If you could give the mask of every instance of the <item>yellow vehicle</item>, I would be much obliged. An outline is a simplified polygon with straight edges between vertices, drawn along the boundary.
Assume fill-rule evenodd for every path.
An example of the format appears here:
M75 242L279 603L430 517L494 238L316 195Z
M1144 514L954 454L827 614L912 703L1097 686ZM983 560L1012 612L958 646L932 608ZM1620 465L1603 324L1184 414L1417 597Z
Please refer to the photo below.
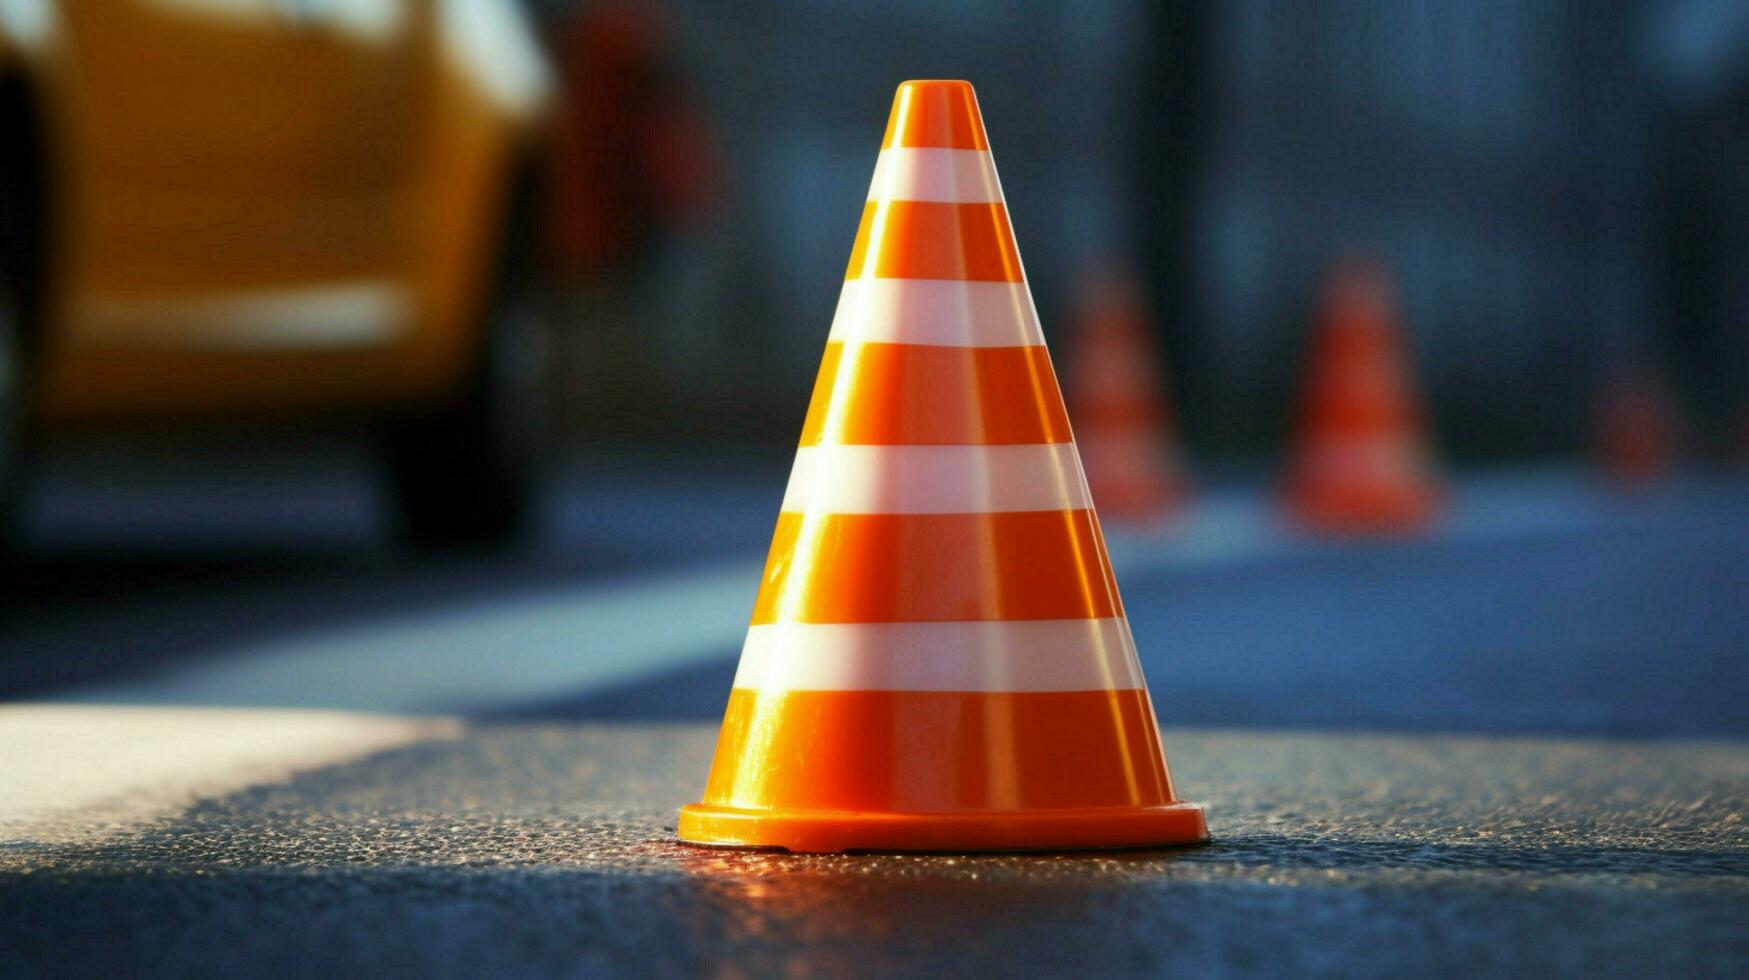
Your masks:
M523 256L538 138L549 98L548 71L516 0L0 0L0 496L16 495L33 440L60 427L147 418L341 414L378 420L407 527L417 538L449 540L485 537L514 529L525 513L529 489L524 386L531 377Z

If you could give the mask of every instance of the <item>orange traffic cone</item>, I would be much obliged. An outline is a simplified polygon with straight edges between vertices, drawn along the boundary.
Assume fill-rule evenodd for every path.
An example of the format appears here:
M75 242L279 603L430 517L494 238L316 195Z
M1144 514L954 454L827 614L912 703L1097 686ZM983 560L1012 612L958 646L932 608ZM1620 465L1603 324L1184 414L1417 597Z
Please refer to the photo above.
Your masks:
M1176 799L1140 668L1024 275L972 87L961 81L913 81L898 90L754 610L703 801L680 811L679 837L700 844L783 847L795 851L1049 849L1185 843L1207 838L1202 809Z
M1104 270L1088 276L1081 289L1072 335L1075 345L1069 373L1068 398L1076 424L1076 442L1096 505L1102 515L1130 522L1166 517L1183 503L1188 490L1182 455L1154 345L1150 340L1144 302L1135 281L1114 271Z
M1623 372L1605 385L1597 407L1597 455L1600 468L1618 487L1631 488L1646 486L1666 477L1673 468L1678 454L1679 428L1674 407L1664 387L1647 372Z
M1299 521L1323 530L1403 532L1421 528L1438 513L1442 496L1433 472L1419 401L1395 317L1386 273L1373 263L1350 263L1337 272L1327 296L1313 345L1303 396L1298 442L1292 454L1285 495L1290 510Z

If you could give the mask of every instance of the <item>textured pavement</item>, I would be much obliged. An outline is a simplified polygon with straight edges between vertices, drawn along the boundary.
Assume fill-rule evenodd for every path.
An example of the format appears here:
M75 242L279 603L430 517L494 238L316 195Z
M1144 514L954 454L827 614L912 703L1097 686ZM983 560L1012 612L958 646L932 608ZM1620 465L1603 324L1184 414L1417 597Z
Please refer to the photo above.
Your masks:
M1749 976L1749 485L1716 479L1620 497L1563 474L1465 480L1446 524L1416 541L1302 539L1274 522L1265 496L1207 494L1179 526L1111 534L1125 598L1163 720L1170 754L1181 790L1208 803L1215 843L1198 849L1069 855L805 857L687 849L672 839L674 810L700 791L787 458L703 494L664 468L600 472L557 488L545 547L525 553L408 557L374 543L368 500L304 493L291 513L270 470L253 497L107 479L114 495L58 496L33 559L0 579L0 693L57 703L0 709L0 976L399 976L1063 974Z
M1321 539L1291 534L1258 492L1205 492L1178 523L1159 529L1108 528L1127 613L1164 723L1176 725L1656 736L1749 736L1749 480L1692 481L1636 497L1609 493L1572 473L1479 475L1455 487L1449 518L1423 538ZM151 498L70 509L38 559L0 581L0 696L155 704L262 705L525 718L710 720L720 716L743 635L787 460L759 476L681 493L674 474L597 475L555 487L551 527L540 548L509 554L406 556L279 540L187 537L178 545L79 551L75 517L154 525ZM295 536L302 523L279 524L258 513L259 532Z
M1280 733L1265 735L1167 730L1166 743L1181 790L1207 803L1214 844L1193 849L1064 855L815 857L694 849L673 840L673 811L701 788L714 727L492 725L212 799L139 825L63 822L61 840L0 843L0 975L557 976L613 972L698 975L1088 975L1113 971L1210 975L1401 975L1740 976L1749 970L1749 747L1729 741L1584 741Z
M1615 736L1749 736L1749 495L1749 483L1700 485L1644 499L1609 495L1570 478L1537 482L1522 479L1467 482L1449 519L1423 538L1333 539L1294 535L1274 522L1263 501L1244 497L1223 511L1217 497L1164 529L1108 528L1123 598L1161 719L1166 725ZM498 712L523 717L701 720L719 717L736 665L750 587L730 602L727 637L695 662L649 670L645 676L579 691L559 691Z

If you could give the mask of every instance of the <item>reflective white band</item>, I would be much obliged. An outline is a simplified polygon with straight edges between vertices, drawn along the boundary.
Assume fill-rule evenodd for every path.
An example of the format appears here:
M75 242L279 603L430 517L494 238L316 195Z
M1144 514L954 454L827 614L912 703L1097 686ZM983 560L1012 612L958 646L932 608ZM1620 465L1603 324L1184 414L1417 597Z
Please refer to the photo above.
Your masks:
M918 201L964 203L1003 202L1003 197L991 155L987 151L939 148L892 148L880 151L868 196L868 201Z
M1033 691L1133 690L1144 687L1127 621L1121 617L1104 619L924 623L826 624L782 623L750 627L733 687L767 692L881 690L1014 692Z
M803 447L798 450L782 506L783 511L803 513L894 514L972 513L1084 509L1091 504L1074 443L988 446L842 445Z
M1044 343L1036 310L1026 283L893 279L857 279L845 281L830 332L829 340L976 347L1036 346Z

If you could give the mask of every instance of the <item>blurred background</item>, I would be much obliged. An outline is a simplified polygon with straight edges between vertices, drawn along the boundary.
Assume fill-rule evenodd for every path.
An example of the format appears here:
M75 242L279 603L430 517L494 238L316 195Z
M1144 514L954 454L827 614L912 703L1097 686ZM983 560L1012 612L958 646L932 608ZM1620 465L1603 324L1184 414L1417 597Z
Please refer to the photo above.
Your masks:
M1138 428L1117 477L1090 473L1164 723L1735 736L1749 732L1749 6L1729 0L1061 3L1015 10L1001 3L470 3L465 0L119 0L101 21L77 3L2 0L7 345L0 456L17 505L0 605L0 696L110 702L307 705L504 717L719 717L895 85L906 78L967 78L976 86L1031 286L1086 450L1093 416ZM1319 377L1352 369L1388 379L1386 454L1404 461L1377 522L1349 487L1331 520L1296 475L1316 455ZM1134 411L1075 408L1106 388L1101 356L1151 367ZM1359 320L1380 337L1360 367L1324 369L1316 336ZM541 454L512 435L544 429Z
M685 138L713 192L689 224L655 228L623 281L643 275L644 420L664 436L722 426L722 435L788 440L814 371L878 128L896 77L966 76L977 85L1048 336L1065 338L1076 269L1118 255L1144 276L1190 445L1219 458L1264 459L1280 446L1313 302L1335 256L1363 250L1390 262L1440 445L1459 462L1572 455L1587 443L1592 394L1611 372L1656 372L1675 386L1702 446L1723 453L1740 432L1748 374L1742 189L1749 16L1731 2L1301 4L1241 0L1220 4L1068 3L1017 18L1000 5L778 4L752 15L734 5L682 4L622 18L652 71L669 75L717 135L714 142ZM589 13L545 4L567 79L590 49ZM616 435L627 421L589 412Z

